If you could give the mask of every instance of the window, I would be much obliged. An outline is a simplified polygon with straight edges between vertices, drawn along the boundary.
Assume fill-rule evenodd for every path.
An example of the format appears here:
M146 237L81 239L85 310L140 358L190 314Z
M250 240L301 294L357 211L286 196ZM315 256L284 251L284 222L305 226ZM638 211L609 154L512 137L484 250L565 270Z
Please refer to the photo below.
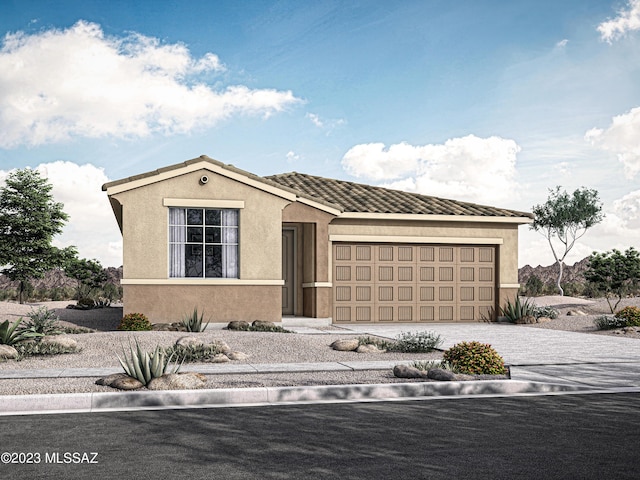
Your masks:
M176 278L238 278L238 210L226 209L182 208L169 208L169 217L170 277Z

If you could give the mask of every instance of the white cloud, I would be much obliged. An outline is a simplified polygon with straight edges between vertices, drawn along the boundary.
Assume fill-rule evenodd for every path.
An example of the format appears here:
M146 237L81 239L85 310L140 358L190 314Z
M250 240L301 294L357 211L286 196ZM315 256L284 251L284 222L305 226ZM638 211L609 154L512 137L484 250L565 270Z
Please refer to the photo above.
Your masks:
M292 151L289 151L286 155L287 162L290 163L294 163L298 160L300 159L300 155L299 155Z
M601 39L610 43L626 35L628 32L638 30L640 29L640 0L629 0L628 5L628 9L619 11L618 16L613 19L608 20L600 24L597 29L601 36Z
M329 134L337 127L345 124L347 122L343 119L322 119L319 115L312 113L306 113L305 118L309 119L315 126L319 128L327 131L327 135Z
M566 47L566 46L569 42L569 40L568 39L564 39L556 43L556 48L557 48L561 49Z
M625 114L613 117L611 125L606 130L594 128L585 133L585 139L593 145L616 154L619 161L623 164L626 178L632 179L640 170L640 107L635 107Z
M31 146L64 141L74 136L93 137L144 137L157 132L165 134L185 133L197 128L209 127L230 116L242 114L268 116L301 101L290 92L271 89L251 89L242 85L233 85L217 90L197 80L197 75L209 72L214 74L225 70L217 55L210 53L195 59L184 44L163 44L157 39L134 33L122 38L106 36L99 25L82 21L65 30L49 30L30 35L20 32L6 35L0 49L0 148L10 148L25 144Z
M104 266L120 266L122 262L122 238L105 192L101 192L102 185L109 181L103 170L90 164L78 165L71 162L58 161L38 165L35 169L52 184L52 194L55 200L64 204L63 210L69 215L69 219L63 230L62 234L54 238L54 245L60 247L75 245L81 258L99 259ZM0 179L3 183L9 172L0 170Z
M306 113L305 118L309 119L314 125L320 128L321 128L325 125L324 124L318 115L311 113Z
M387 180L384 186L412 191L423 194L483 203L493 203L507 201L518 195L518 185L515 179L516 171L515 167L517 153L521 150L515 141L498 137L480 138L473 135L447 140L444 144L415 146L404 143L392 145L387 148L381 143L361 144L353 147L343 156L342 165L349 174L373 180Z

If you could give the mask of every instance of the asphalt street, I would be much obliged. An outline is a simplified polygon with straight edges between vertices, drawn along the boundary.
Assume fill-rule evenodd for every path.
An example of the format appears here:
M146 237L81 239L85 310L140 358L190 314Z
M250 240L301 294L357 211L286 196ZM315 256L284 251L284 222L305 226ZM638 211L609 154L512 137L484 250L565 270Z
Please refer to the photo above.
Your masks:
M637 447L640 429L640 393L606 394L457 399L368 403L274 406L0 417L2 460L0 478L29 479L175 478L208 479L458 479L637 479L640 463Z

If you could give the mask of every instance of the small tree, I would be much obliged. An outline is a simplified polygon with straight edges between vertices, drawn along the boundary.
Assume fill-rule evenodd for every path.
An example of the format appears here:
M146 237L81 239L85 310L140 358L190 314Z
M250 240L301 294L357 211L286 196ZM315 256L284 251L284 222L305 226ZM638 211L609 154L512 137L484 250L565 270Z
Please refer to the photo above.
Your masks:
M556 284L560 295L565 295L561 283L563 272L563 263L570 250L574 247L576 241L584 235L588 229L602 221L603 217L602 210L602 204L596 190L582 188L575 190L571 196L565 191L561 192L559 186L551 190L546 203L542 205L537 205L532 208L535 218L531 228L536 231L542 233L548 241L555 259L559 267L559 272ZM554 238L562 244L561 250L557 251L553 242Z
M23 304L23 291L29 278L42 278L47 271L56 267L62 267L77 254L74 247L60 249L51 245L53 237L61 232L68 217L63 211L63 205L54 201L51 192L52 187L37 171L29 169L15 170L8 175L5 186L0 189L0 271L12 280L20 282L19 291L19 301Z
M640 253L632 247L626 250L624 254L614 248L611 252L599 253L593 253L589 258L589 264L588 269L585 273L585 279L590 282L595 288L604 293L612 315L622 299L630 293L634 292L640 283ZM617 301L612 305L611 298L617 298Z
M101 288L107 279L107 275L99 261L95 260L82 259L74 258L69 262L65 268L65 274L71 278L75 279L78 283L77 290L77 300L80 300L80 296L83 285L90 289L95 288Z

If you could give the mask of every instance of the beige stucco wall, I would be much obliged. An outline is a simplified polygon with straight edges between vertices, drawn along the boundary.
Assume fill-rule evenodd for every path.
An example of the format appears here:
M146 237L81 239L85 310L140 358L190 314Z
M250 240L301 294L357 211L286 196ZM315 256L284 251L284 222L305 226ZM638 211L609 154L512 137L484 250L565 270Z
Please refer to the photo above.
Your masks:
M282 286L248 286L218 285L214 286L198 285L124 285L124 314L137 312L144 313L152 323L168 323L179 322L195 308L204 315L205 321L226 323L235 320L242 320L250 322L257 320L280 322L282 317L281 294Z
M244 201L244 208L240 209L239 224L239 248L240 280L281 280L282 263L281 258L282 210L289 202L284 199L234 180L203 169L113 195L122 206L124 279L168 279L168 207L163 205L163 199L170 198L205 200L231 200ZM199 181L203 174L207 174L209 182L203 185Z
M502 239L502 244L499 244L497 261L498 275L498 283L503 284L518 284L518 225L506 223L460 222L398 221L344 219L336 218L329 226L329 235L371 236L400 237L410 237L441 238L442 242L436 243L455 243L455 238L476 239Z

